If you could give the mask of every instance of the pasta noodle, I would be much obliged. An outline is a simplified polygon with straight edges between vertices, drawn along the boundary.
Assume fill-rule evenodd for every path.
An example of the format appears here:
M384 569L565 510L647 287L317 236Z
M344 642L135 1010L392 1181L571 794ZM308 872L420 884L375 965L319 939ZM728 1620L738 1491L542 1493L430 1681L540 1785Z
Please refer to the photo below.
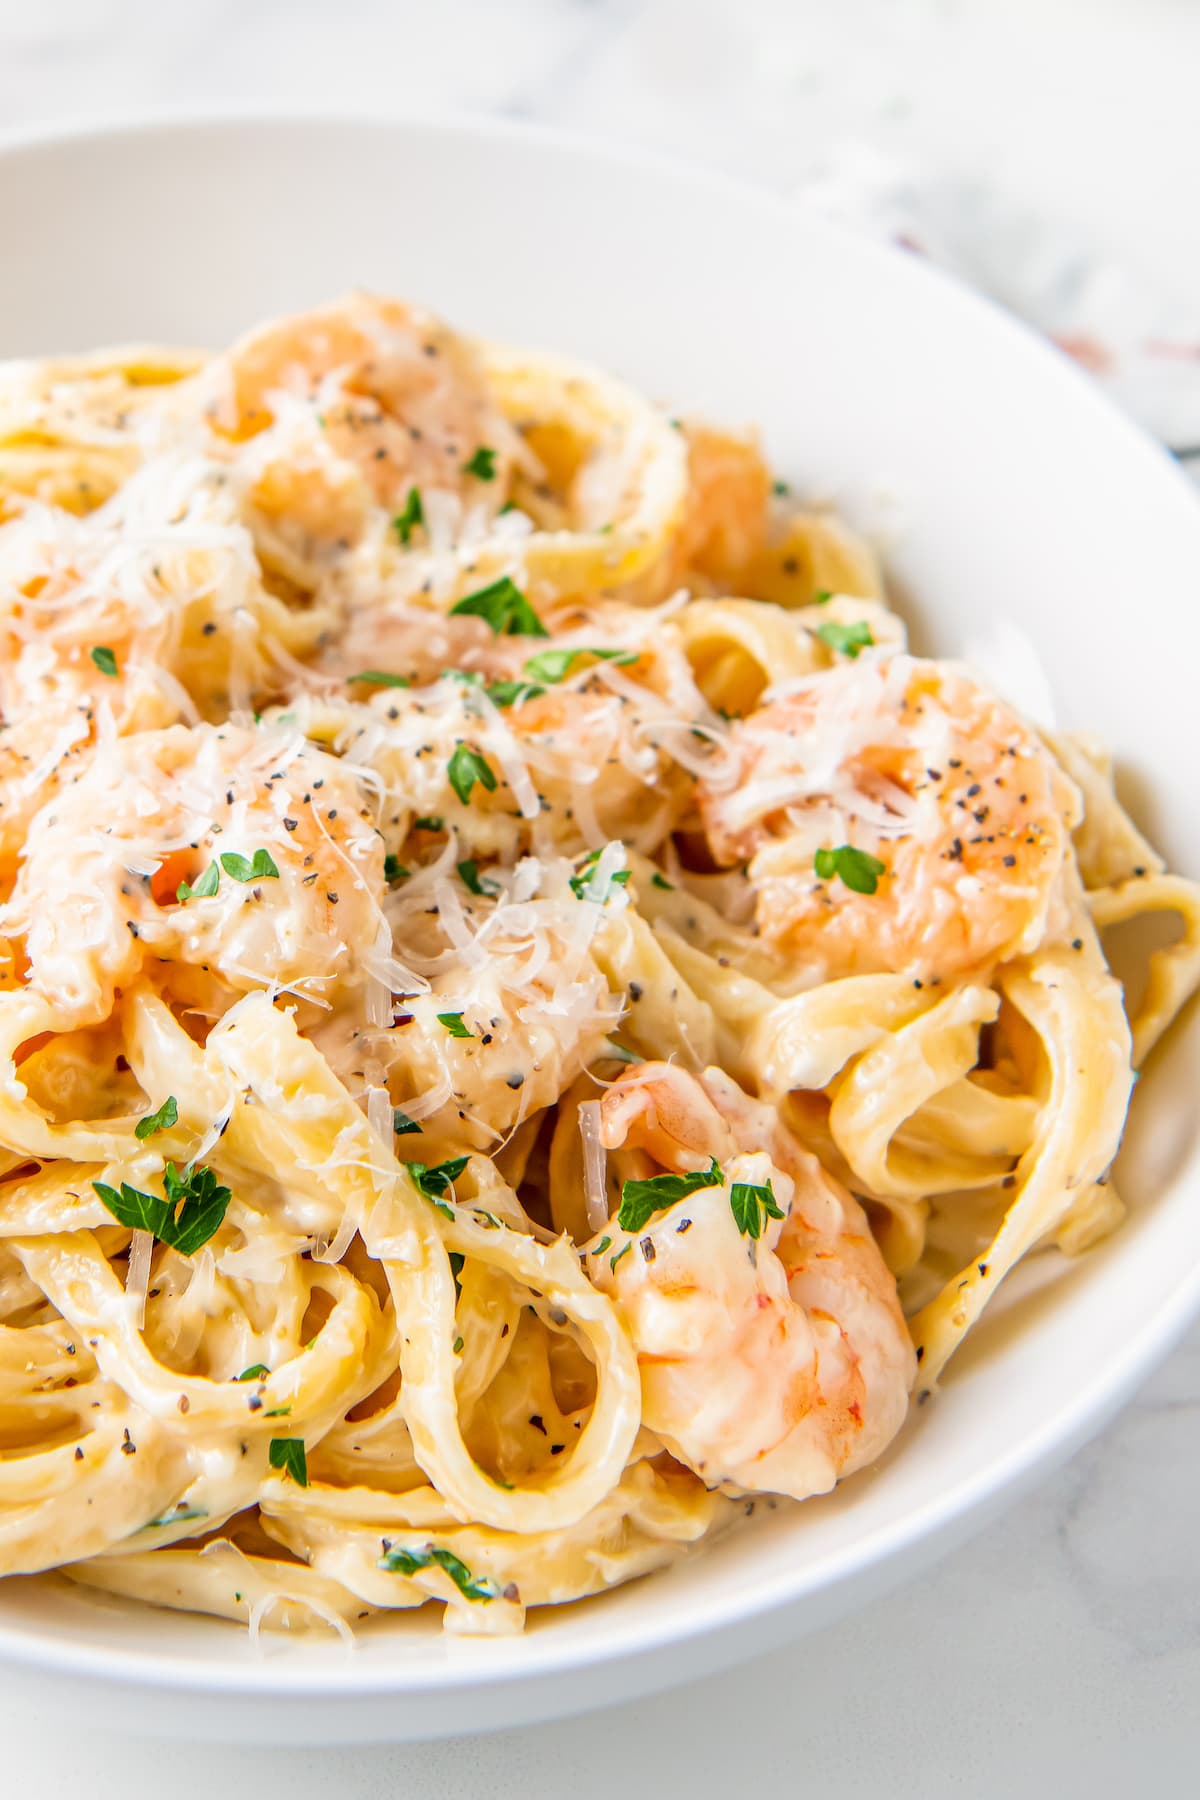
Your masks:
M108 1592L278 1630L335 1629L436 1599L451 1629L490 1632L670 1563L756 1507L820 1494L882 1453L1019 1259L1047 1245L1078 1255L1122 1219L1110 1171L1138 1066L1200 982L1200 889L1167 871L1115 799L1108 762L1090 739L1042 736L959 667L912 657L872 553L840 521L792 502L751 440L669 418L634 391L566 360L470 341L401 302L362 295L263 327L220 355L140 348L0 368L0 1574L53 1570ZM1149 949L1128 1020L1104 935L1160 914L1183 930Z

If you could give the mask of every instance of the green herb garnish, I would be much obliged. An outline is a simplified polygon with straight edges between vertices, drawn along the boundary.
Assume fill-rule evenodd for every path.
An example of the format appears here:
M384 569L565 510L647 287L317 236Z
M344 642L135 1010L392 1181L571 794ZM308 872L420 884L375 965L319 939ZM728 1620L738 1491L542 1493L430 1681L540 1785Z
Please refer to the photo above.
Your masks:
M393 524L402 544L408 545L413 530L416 526L423 525L425 521L421 495L417 486L410 486L402 510L393 520Z
M175 1125L178 1118L178 1108L176 1098L171 1094L155 1112L144 1117L138 1121L134 1128L135 1137L143 1141L154 1135Z
M494 791L497 786L497 778L486 759L479 751L460 742L456 747L447 765L447 775L454 792L463 804L469 803L471 792L476 782L480 783L486 791Z
M306 1454L304 1442L302 1438L273 1438L269 1445L269 1466L288 1475L298 1485L305 1488L308 1484Z
M378 1566L387 1571L410 1577L420 1570L434 1566L446 1573L465 1599L478 1602L489 1602L497 1597L500 1590L495 1582L487 1578L475 1578L466 1564L448 1549L427 1546L423 1549L407 1549L389 1548L379 1560Z
M538 697L545 693L545 688L527 680L501 680L488 685L485 691L489 699L498 707L506 707Z
M116 678L118 674L118 668L116 656L112 649L106 646L95 646L90 653L91 659L99 671L110 678Z
M279 878L279 871L268 850L261 847L255 850L251 860L237 852L221 854L219 861L224 872L240 883L248 883L254 880L268 878Z
M405 1165L410 1176L420 1193L427 1199L447 1218L454 1219L456 1215L443 1197L467 1166L468 1156L462 1156L434 1166L415 1161Z
M249 1366L236 1379L240 1384L252 1380L264 1379L268 1377L270 1372L266 1365L260 1363Z
M384 871L385 879L390 885L407 877L410 872L394 853L387 853L384 860Z
M422 829L436 832L443 829L443 821L440 816L430 815L422 815L415 818L413 822L413 829Z
M617 1252L609 1259L610 1263L610 1272L615 1274L616 1267L622 1259L632 1248L632 1240L627 1240L621 1250Z
M412 684L411 677L373 669L355 673L346 678L347 684L366 683L388 688L409 689Z
M450 1033L452 1037L463 1039L471 1038L475 1035L463 1022L463 1015L462 1011L437 1013L437 1019Z
M651 875L651 885L664 891L675 891L674 884L670 883L660 872L656 871Z
M213 862L209 864L197 882L193 884L183 881L178 885L176 897L182 903L192 897L212 897L218 892L220 872L217 863Z
M190 1166L181 1173L173 1162L167 1162L163 1177L166 1198L145 1193L122 1182L119 1190L100 1182L91 1183L99 1198L118 1221L130 1229L146 1231L183 1255L191 1256L213 1236L223 1221L232 1192L218 1183L212 1170L204 1165Z
M591 900L598 904L607 904L614 887L628 885L632 872L627 868L612 870L603 891L593 894L589 891L600 856L601 851L593 851L585 858L576 874L569 878L569 885L577 898Z
M457 864L457 871L461 880L472 894L486 897L500 892L500 885L492 880L480 877L476 859L465 859Z
M815 635L833 651L845 655L851 659L856 659L862 649L874 646L874 640L870 627L864 620L845 625L829 622L818 626Z
M495 479L495 464L498 452L493 448L486 446L479 446L468 462L463 465L464 473L484 481L491 481Z
M767 1218L781 1220L785 1215L776 1202L770 1180L765 1186L742 1183L732 1183L730 1193L731 1210L740 1233L756 1240L760 1237Z
M886 872L886 864L877 858L850 845L844 845L833 849L823 848L817 850L814 859L815 873L823 880L831 880L838 876L851 891L872 896L877 890L878 878Z
M697 1190L724 1184L724 1175L714 1157L708 1170L679 1175L665 1174L645 1180L626 1180L623 1185L617 1223L624 1231L637 1232L656 1214L663 1211Z
M400 1109L393 1109L393 1128L395 1135L421 1134L422 1126Z
M451 614L478 616L486 620L495 635L517 635L545 637L549 634L526 597L507 575L486 587L463 598L450 609Z
M618 649L589 647L549 649L527 659L524 665L526 673L536 680L548 683L557 683L565 678L574 662L581 657L590 656L602 661L612 661L621 666L638 661L638 652Z

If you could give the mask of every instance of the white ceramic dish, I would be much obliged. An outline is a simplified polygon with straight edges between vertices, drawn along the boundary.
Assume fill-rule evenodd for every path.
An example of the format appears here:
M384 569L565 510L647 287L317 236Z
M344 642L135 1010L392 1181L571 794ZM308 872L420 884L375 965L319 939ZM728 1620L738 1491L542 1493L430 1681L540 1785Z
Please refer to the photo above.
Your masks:
M1162 848L1194 874L1200 795L1194 781L1193 671L1200 660L1200 507L1172 467L1059 358L994 309L907 257L861 244L769 198L671 168L508 127L258 119L87 132L0 145L0 356L143 338L220 343L254 320L364 284L422 299L465 327L591 357L681 407L763 426L773 461L802 487L837 497L860 522L900 525L889 558L922 644L949 653L1008 619L1037 642L1066 723L1087 723L1113 742ZM804 1632L923 1568L1096 1430L1169 1345L1200 1302L1200 1165L1192 1079L1199 1036L1196 1020L1176 1032L1138 1096L1121 1178L1133 1218L1116 1240L1074 1266L1049 1257L1025 1268L882 1465L825 1499L760 1520L673 1572L534 1622L521 1640L451 1641L423 1616L365 1635L358 1650L274 1640L261 1658L232 1626L100 1600L53 1581L0 1584L0 1654L7 1683L56 1681L64 1699L114 1725L261 1741L415 1737L519 1723L652 1691ZM1129 625L1153 617L1144 651L1133 649Z

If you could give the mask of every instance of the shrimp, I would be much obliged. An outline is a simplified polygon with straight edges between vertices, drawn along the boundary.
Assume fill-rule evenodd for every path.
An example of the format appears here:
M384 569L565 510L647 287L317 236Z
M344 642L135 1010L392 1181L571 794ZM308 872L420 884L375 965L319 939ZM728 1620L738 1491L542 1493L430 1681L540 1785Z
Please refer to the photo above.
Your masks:
M637 1350L642 1379L644 1421L674 1455L710 1484L734 1491L775 1491L799 1499L823 1492L882 1453L903 1423L917 1363L890 1275L857 1203L787 1131L772 1108L752 1099L716 1067L698 1077L667 1064L649 1064L622 1077L601 1102L601 1135L622 1178L711 1173L714 1179L657 1213L630 1240L612 1221L584 1261L596 1285L614 1296ZM735 1183L770 1193L773 1209L751 1204L761 1236L743 1235L733 1204Z
M926 980L961 978L1031 949L1065 922L1063 884L1070 832L1079 819L1078 793L1029 725L967 676L939 663L898 656L864 659L803 680L731 728L722 753L698 783L697 799L709 850L718 866L744 864L755 891L757 932L813 982L858 973L895 972ZM846 846L867 858L844 858Z
M328 307L271 324L245 338L203 377L219 396L209 410L216 436L241 450L241 459L257 476L250 501L303 556L336 554L358 539L373 508L398 514L412 488L424 495L425 516L432 517L431 492L445 493L494 515L505 496L513 439L465 342L430 316L397 301L359 293Z
M387 934L380 903L384 887L382 846L353 771L283 733L200 726L145 733L103 744L33 817L13 895L0 914L0 929L23 944L28 986L54 1009L59 1029L101 1022L145 963L154 961L167 982L182 980L177 964L210 978L219 977L234 994L262 986L288 987L328 1005L332 993L362 986L373 948Z

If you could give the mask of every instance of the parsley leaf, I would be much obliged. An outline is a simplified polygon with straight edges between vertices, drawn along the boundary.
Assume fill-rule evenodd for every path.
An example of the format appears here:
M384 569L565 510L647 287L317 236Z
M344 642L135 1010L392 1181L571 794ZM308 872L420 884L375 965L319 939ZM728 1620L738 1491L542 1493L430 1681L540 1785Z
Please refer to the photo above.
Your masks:
M665 1174L645 1180L626 1180L623 1184L617 1223L623 1230L638 1232L653 1215L663 1211L697 1190L724 1184L724 1175L714 1157L708 1170L681 1175Z
M498 707L506 707L538 697L545 692L545 688L527 680L501 680L488 685L485 691L489 699Z
M429 830L434 832L441 831L443 827L443 821L440 816L428 815L420 815L413 820L413 829Z
M631 875L629 868L616 869L610 872L607 885L600 891L592 891L596 869L601 853L593 850L584 860L577 873L569 878L569 885L577 898L606 905L615 887L628 885Z
M421 1134L422 1126L400 1109L393 1109L393 1131L397 1135Z
M235 1379L240 1383L267 1378L271 1372L266 1365L260 1363L249 1366Z
M166 1198L150 1195L123 1182L119 1190L100 1182L91 1183L100 1200L119 1222L133 1230L145 1230L181 1254L190 1257L212 1237L223 1222L232 1192L218 1183L212 1170L204 1165L188 1167L181 1174L172 1161L167 1163L163 1178Z
M216 862L211 862L195 884L190 884L185 880L178 885L176 895L177 900L182 902L192 897L213 897L218 891L220 871Z
M385 879L390 885L408 876L410 872L407 867L403 865L394 853L387 853L384 860L384 871Z
M815 590L812 599L811 604L818 605L824 605L833 599L834 595L832 590L822 588Z
M660 872L656 871L651 875L651 885L665 891L674 891L674 884L670 883Z
M498 1596L500 1589L490 1578L475 1578L466 1564L450 1550L427 1545L422 1549L387 1548L377 1566L387 1571L410 1577L420 1570L435 1566L447 1574L464 1598L471 1601L489 1602Z
M461 803L468 804L473 787L477 781L489 792L497 788L497 778L485 757L477 750L460 742L456 747L447 765L447 774L451 785Z
M539 681L554 683L562 681L578 658L588 656L601 660L612 661L621 666L638 661L638 652L611 648L575 647L551 649L538 653L526 660L524 667L527 674Z
M874 645L874 639L869 625L863 620L846 625L828 622L817 627L815 635L833 651L845 655L851 659L856 659L862 649Z
M437 1019L450 1033L452 1037L465 1039L472 1038L474 1034L463 1022L463 1015L461 1011L437 1013Z
M112 649L106 646L95 646L90 653L91 659L98 670L105 675L111 678L117 677L118 673L117 659Z
M493 448L486 446L479 446L468 462L463 465L463 472L484 481L491 481L495 479L495 463L498 452Z
M615 1274L616 1267L622 1259L632 1248L632 1240L628 1238L622 1249L614 1254L609 1260L611 1273Z
M402 544L408 545L414 527L425 524L421 491L415 486L410 486L402 510L393 520L393 524Z
M756 1240L760 1237L767 1218L781 1220L785 1215L776 1202L770 1180L764 1186L733 1182L730 1192L731 1209L740 1233Z
M486 587L463 598L450 609L451 614L478 616L486 620L495 635L521 635L547 638L549 634L524 594L507 575Z
M346 678L347 684L368 683L383 687L405 689L410 688L412 684L410 677L373 669L355 673Z
M269 1445L269 1466L286 1474L299 1486L306 1487L308 1483L306 1453L303 1438L273 1438Z
M467 859L457 864L457 871L464 884L473 895L484 896L494 895L500 891L499 883L479 876L476 859Z
M261 847L254 851L252 859L248 859L239 853L222 853L219 859L222 869L233 879L243 884L258 879L279 877L279 871L269 852Z
M777 478L772 484L772 492L775 497L786 497L790 492L789 484L785 481Z
M886 864L874 856L849 845L844 845L833 849L823 848L816 850L813 868L820 879L829 881L838 876L848 888L857 893L871 895L877 891L878 878L886 872Z
M408 1173L420 1193L427 1199L445 1216L451 1219L455 1217L453 1209L445 1202L443 1197L452 1184L463 1172L467 1165L468 1156L461 1156L432 1167L416 1160L405 1165Z
M178 1117L178 1108L176 1098L171 1094L155 1112L144 1117L138 1121L134 1128L135 1138L143 1141L163 1130L168 1129L176 1124Z

